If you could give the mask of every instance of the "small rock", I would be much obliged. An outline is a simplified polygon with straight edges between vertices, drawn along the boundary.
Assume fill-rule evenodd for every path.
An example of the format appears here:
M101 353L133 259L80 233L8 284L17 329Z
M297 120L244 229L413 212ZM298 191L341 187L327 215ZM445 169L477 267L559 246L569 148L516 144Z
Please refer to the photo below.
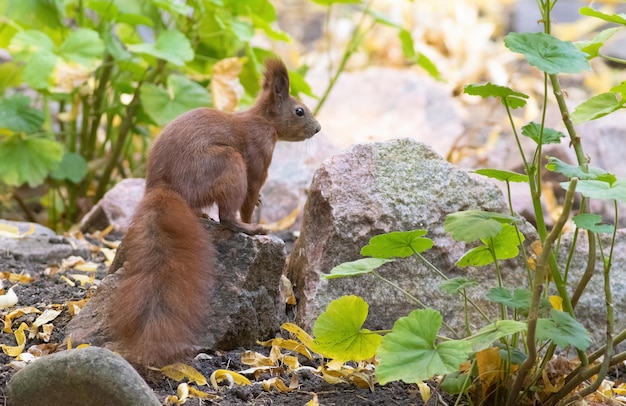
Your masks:
M8 404L14 406L81 406L85 405L104 406L121 406L152 405L157 406L161 404L153 392L132 366L121 357L106 349L94 347L68 350L43 357L26 366L12 377L6 388Z
M121 233L125 233L128 228L132 215L144 194L145 186L145 180L140 178L129 178L121 181L108 191L104 196L82 219L80 225L80 230L86 233L105 229L110 225L114 225L116 230Z
M0 220L1 223L18 227L19 231L22 235L18 238L14 238L6 236L0 235L0 251L4 254L21 261L29 261L41 263L49 263L58 262L72 255L80 256L84 258L89 258L89 247L86 241L76 239L69 237L57 236L54 231L48 228L34 223ZM35 231L31 234L26 234L33 224Z

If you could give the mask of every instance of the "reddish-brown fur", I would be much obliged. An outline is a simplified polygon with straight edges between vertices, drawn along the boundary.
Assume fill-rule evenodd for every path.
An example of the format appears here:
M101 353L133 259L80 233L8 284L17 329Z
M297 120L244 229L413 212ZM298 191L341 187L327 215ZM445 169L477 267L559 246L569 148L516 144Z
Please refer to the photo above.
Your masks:
M263 89L254 106L242 113L226 113L206 108L195 109L180 116L167 126L152 147L147 164L146 193L135 214L130 228L123 241L125 258L123 278L115 294L110 322L120 352L133 363L143 365L163 365L177 360L191 349L202 326L209 290L213 285L212 273L214 268L215 254L211 239L196 217L203 208L217 203L221 225L234 231L255 234L268 233L265 228L257 224L250 224L252 213L259 199L259 190L265 181L276 141L299 141L308 139L320 130L319 124L303 104L289 95L289 81L286 68L279 59L266 61Z

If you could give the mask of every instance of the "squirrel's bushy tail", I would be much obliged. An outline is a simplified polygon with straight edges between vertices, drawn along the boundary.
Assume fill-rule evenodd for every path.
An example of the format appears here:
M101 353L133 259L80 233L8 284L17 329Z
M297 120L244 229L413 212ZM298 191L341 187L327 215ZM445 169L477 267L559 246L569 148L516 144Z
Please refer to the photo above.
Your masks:
M122 279L114 295L110 317L110 325L119 346L117 350L132 364L161 366L174 362L191 350L206 318L208 306L207 302L213 283L215 249L210 238L197 217L178 193L166 188L154 188L147 191L136 211L123 243L126 254Z

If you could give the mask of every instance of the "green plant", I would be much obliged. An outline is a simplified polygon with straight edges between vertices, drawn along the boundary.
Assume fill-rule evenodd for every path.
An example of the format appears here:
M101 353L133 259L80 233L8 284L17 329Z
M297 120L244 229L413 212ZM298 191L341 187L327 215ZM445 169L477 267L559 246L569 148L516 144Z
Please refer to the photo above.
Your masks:
M488 291L487 298L500 305L500 317L494 321L483 313L488 325L479 331L472 331L466 322L466 336L451 339L439 334L443 323L441 315L415 299L416 304L423 308L397 320L390 332L370 332L353 323L347 329L340 317L335 319L337 329L350 330L353 337L374 334L385 334L376 352L380 363L375 370L380 384L395 380L415 382L446 374L441 387L455 393L465 393L472 399L510 405L531 404L537 397L544 405L569 404L594 392L607 374L609 367L626 359L626 352L614 354L614 346L626 340L626 330L615 333L610 274L616 231L616 226L602 224L600 215L589 213L589 199L609 200L614 204L614 225L619 221L618 202L626 202L626 183L605 170L589 166L574 125L604 116L625 107L626 82L579 105L573 113L569 112L559 80L560 75L590 69L588 59L600 56L603 43L620 28L608 28L592 40L574 44L551 36L550 12L556 1L539 1L544 27L544 33L510 33L504 39L505 45L513 52L521 53L529 63L544 73L543 113L540 123L528 123L518 133L511 110L525 107L528 95L507 87L490 84L465 86L465 94L499 98L507 112L524 166L525 174L490 169L478 170L480 174L502 181L527 183L532 198L540 244L534 266L528 260L528 288L507 289L503 286L498 261L519 255L525 237L516 229L518 221L509 195L510 215L472 211L453 213L446 218L444 228L456 240L481 244L466 253L457 263L458 267L494 264L498 285ZM326 275L327 279L370 274L388 283L377 269L390 259L418 255L425 261L414 244L427 231L417 230L406 233L393 233L374 237L360 254L374 257L340 265ZM606 341L600 349L588 354L590 335L576 319L574 309L596 266L596 251L601 255L606 306ZM540 169L543 165L549 170L559 173L570 179L560 185L566 190L562 213L552 228L548 229L542 207L542 177ZM554 360L555 348L572 346L576 351L580 365L569 373L565 372L553 383L547 377L547 370ZM587 268L580 280L572 280L569 270L577 238L582 231L588 234ZM574 198L577 193L582 196L580 208L574 217L574 243L564 255L567 259L564 264L557 263L557 256L563 248L558 244L565 224L572 214ZM543 157L543 145L560 142L565 137L576 153L577 165L568 165L553 157ZM544 126L550 84L566 130L566 134ZM463 295L467 308L476 306L468 301L464 291L475 282L467 278L446 280L441 287L444 292ZM624 15L602 13L585 6L580 13L625 26ZM520 140L521 135L534 140L536 146L531 156L526 156ZM333 343L325 342L326 352L345 361L349 356L327 350ZM602 232L611 236L608 246L603 245L599 237ZM426 261L427 266L447 279L443 274ZM549 289L555 289L558 295L548 297ZM335 308L332 314L343 314Z

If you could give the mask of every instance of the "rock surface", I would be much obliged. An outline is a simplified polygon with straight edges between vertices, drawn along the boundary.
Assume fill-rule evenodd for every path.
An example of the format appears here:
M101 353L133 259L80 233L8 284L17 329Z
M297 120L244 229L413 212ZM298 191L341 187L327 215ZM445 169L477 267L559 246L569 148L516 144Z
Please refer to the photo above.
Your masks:
M207 230L211 233L218 252L217 268L215 272L216 287L211 294L210 307L206 312L207 316L205 333L198 339L198 345L208 348L226 350L254 345L256 341L271 338L279 329L284 311L279 291L279 282L285 258L284 243L275 236L250 236L221 229L212 222L207 222ZM85 343L101 346L109 345L111 338L106 317L114 290L118 283L122 269L105 277L98 288L97 292L85 307L68 325L66 334L74 344ZM123 261L115 261L121 265Z
M117 231L123 234L127 231L132 215L143 196L145 188L145 180L141 178L130 178L122 180L106 193L103 197L82 219L80 225L80 230L84 233L105 230L109 225L113 225Z
M361 258L360 249L367 244L371 237L385 232L424 229L429 230L426 236L434 240L434 247L423 256L449 277L468 276L477 279L480 289L470 289L468 294L490 312L496 307L484 299L484 289L497 286L496 275L492 267L457 269L454 264L471 246L455 241L442 229L446 215L455 211L475 209L507 213L507 206L498 187L482 179L470 177L467 173L449 164L426 145L405 139L390 142L356 145L348 150L325 161L315 174L305 208L302 231L288 259L284 274L294 283L297 300L296 323L308 330L316 318L330 301L344 295L353 294L361 296L369 303L369 316L365 326L372 329L389 329L396 318L406 315L417 306L401 293L369 275L360 277L326 280L320 277L339 264ZM446 294L438 290L442 279L414 256L382 266L381 274L415 296L427 305L441 311L446 321L451 323L459 333L463 324L463 304L459 297ZM519 259L507 261L503 271L505 285L518 287L525 285L526 273ZM485 321L473 314L471 321L473 325L482 325ZM533 231L527 231L527 242L532 241Z
M50 262L57 262L72 255L76 255L85 258L89 258L89 248L86 242L69 237L59 236L52 230L39 224L1 220L0 223L19 228L20 235L0 235L0 249L1 255L7 255L21 261L31 261L43 263ZM35 231L29 234L29 230L32 225Z
M95 347L89 347L81 349L67 350L40 358L15 374L6 388L8 403L13 406L31 406L36 405L57 406L112 405L118 406L153 405L157 406L161 404L148 385L128 362L121 357L106 349Z

